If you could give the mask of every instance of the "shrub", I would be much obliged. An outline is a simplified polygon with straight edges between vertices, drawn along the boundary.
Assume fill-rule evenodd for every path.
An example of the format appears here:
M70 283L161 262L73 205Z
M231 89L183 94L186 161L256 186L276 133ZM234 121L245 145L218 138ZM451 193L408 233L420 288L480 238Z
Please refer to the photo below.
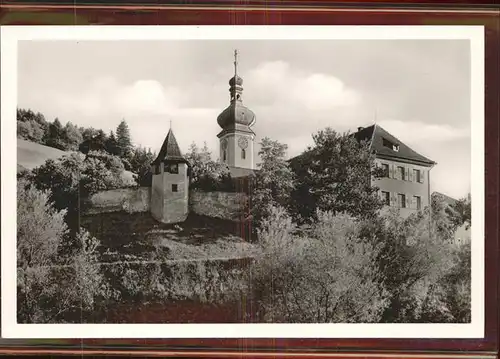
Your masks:
M296 228L283 208L272 208L270 217L264 220L259 235L265 255L257 259L252 268L250 276L254 294L263 310L260 314L265 322L378 322L387 303L384 291L379 290L377 279L378 274L375 260L379 248L358 240L355 223L352 218L343 215L335 216L328 212L318 212L318 220L310 236L304 236L296 232Z

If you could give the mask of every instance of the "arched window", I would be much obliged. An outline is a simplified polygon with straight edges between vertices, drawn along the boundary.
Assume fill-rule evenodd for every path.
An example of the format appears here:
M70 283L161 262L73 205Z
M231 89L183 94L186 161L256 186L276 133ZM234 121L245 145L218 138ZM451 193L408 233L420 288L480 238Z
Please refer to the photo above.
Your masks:
M241 152L241 157L242 159L246 159L246 153L245 149L242 149Z
M223 153L223 161L225 162L227 159L227 152L224 148Z

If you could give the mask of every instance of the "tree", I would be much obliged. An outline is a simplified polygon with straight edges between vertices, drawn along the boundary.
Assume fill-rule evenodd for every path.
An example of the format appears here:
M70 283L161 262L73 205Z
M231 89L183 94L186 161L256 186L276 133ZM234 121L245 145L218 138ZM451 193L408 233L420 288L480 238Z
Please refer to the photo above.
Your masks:
M19 109L18 107L17 112L17 137L28 140L37 143L42 143L42 140L48 127L48 124L44 117L41 113L35 113L30 110Z
M470 194L468 197L460 199L447 208L445 210L449 217L451 221L457 228L465 224L467 230L471 225L471 207Z
M119 156L120 152L120 150L118 146L118 143L114 134L113 131L111 131L109 137L106 139L105 144L105 150L110 154L117 156Z
M345 215L334 216L331 212L318 212L313 232L308 235L301 235L284 208L274 207L268 211L272 214L263 220L259 235L264 255L256 259L250 270L249 275L254 295L263 311L260 315L265 322L320 323L362 323L379 322L387 304L386 293L378 287L378 271L375 259L380 250L375 246L359 240L355 220Z
M295 186L294 181L294 174L285 158L286 155L287 145L266 137L260 142L261 148L259 152L262 162L258 164L259 169L255 177L255 183L251 195L251 199L252 215L257 227L262 219L270 214L265 213L265 209L280 206L287 209L290 209L290 195Z
M66 210L58 210L53 208L50 199L51 191L41 191L37 189L24 179L19 179L17 185L17 266L25 269L35 265L47 265L53 262L63 238L67 231L67 227L64 221Z
M45 145L56 148L62 150L66 149L64 138L64 130L61 123L57 117L53 122L49 124L48 129L46 133L43 141Z
M67 209L66 221L73 233L79 230L79 216L85 202L85 199L98 191L124 187L122 176L123 166L118 158L105 153L97 152L89 152L89 155L85 158L80 154L75 153L68 155L56 160L47 160L45 164L33 170L28 177L39 190L51 190L50 198L57 210Z
M292 168L296 175L298 184L296 190L291 194L296 206L296 214L307 221L313 219L317 210L328 211L335 213L344 213L361 218L374 217L383 205L378 195L378 188L372 185L372 179L383 175L381 170L375 167L374 156L370 151L367 143L359 142L349 134L339 134L330 128L328 128L313 135L315 145L299 156L291 160Z
M78 127L71 123L72 122L67 122L62 132L62 142L64 146L64 150L78 150L80 144L82 143L83 139L82 135Z
M186 157L186 158L190 164L190 169L191 187L198 189L207 190L209 191L224 188L224 186L229 186L230 178L230 174L229 167L224 163L212 160L210 151L205 143L203 148L199 149L195 143L190 146L190 150Z
M152 162L156 157L156 153L152 153L150 149L146 150L145 148L139 147L134 149L130 162L131 171L135 174L135 179L138 186L143 186L150 187L152 184L152 174L150 166Z
M397 323L420 322L424 321L425 303L433 288L449 271L453 264L453 260L451 254L452 248L449 243L441 238L442 233L429 220L429 211L432 209L428 207L422 211L405 219L401 217L397 211L391 211L378 218L365 220L360 223L362 239L381 247L376 260L380 275L379 285L389 293L389 303L382 316L382 322ZM444 215L442 211L432 217L439 222L437 215Z
M81 143L79 147L79 151L85 154L86 154L91 151L106 151L106 149L107 135L101 130L97 130L93 136L94 137L88 138Z
M128 159L131 153L133 148L131 140L130 131L128 126L124 119L122 120L116 129L117 143L119 151L119 156L123 158L127 158Z

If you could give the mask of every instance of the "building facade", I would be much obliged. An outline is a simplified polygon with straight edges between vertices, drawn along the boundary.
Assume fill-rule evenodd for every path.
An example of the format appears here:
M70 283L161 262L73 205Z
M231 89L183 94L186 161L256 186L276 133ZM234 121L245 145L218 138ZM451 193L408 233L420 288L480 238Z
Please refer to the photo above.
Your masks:
M181 152L176 139L171 128L166 137L158 155L151 165L152 177L151 204L150 208L152 216L161 223L175 223L182 222L188 217L189 179L189 164Z
M246 176L254 171L254 148L255 134L251 127L255 124L256 118L254 113L244 105L242 100L243 90L243 79L237 75L237 51L235 51L235 56L234 67L235 71L234 75L229 81L230 103L228 107L218 116L217 121L222 130L218 135L220 146L220 160L228 165L230 169L232 177L236 178Z
M375 162L378 167L384 170L385 177L377 179L372 179L372 185L379 187L379 195L386 205L386 208L394 207L399 209L401 216L406 217L415 212L423 209L430 204L431 199L430 180L430 173L432 168L436 163L416 152L385 130L380 126L376 124L365 128L360 127L354 135L358 141L368 141L370 149L375 155Z

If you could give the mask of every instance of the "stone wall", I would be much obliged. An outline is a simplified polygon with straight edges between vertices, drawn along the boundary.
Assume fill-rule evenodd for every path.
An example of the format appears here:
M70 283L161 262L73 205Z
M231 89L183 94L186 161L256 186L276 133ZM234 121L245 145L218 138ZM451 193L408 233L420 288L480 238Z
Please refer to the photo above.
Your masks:
M232 192L207 192L192 190L191 189L189 198L191 211L197 214L212 217L230 220L238 220L244 211L247 197L244 193Z
M90 197L88 204L89 208L87 211L88 214L92 214L123 211L130 213L142 212L146 212L150 210L151 188L145 187L141 187L139 188L128 188L111 190L99 192Z
M88 205L87 214L93 214L124 211L129 213L146 212L150 211L152 193L151 188L144 187L138 188L129 188L104 191L94 194L87 202ZM247 199L247 195L243 193L233 192L207 192L196 190L189 190L189 202L190 212L205 216L231 220L239 220L244 210Z

